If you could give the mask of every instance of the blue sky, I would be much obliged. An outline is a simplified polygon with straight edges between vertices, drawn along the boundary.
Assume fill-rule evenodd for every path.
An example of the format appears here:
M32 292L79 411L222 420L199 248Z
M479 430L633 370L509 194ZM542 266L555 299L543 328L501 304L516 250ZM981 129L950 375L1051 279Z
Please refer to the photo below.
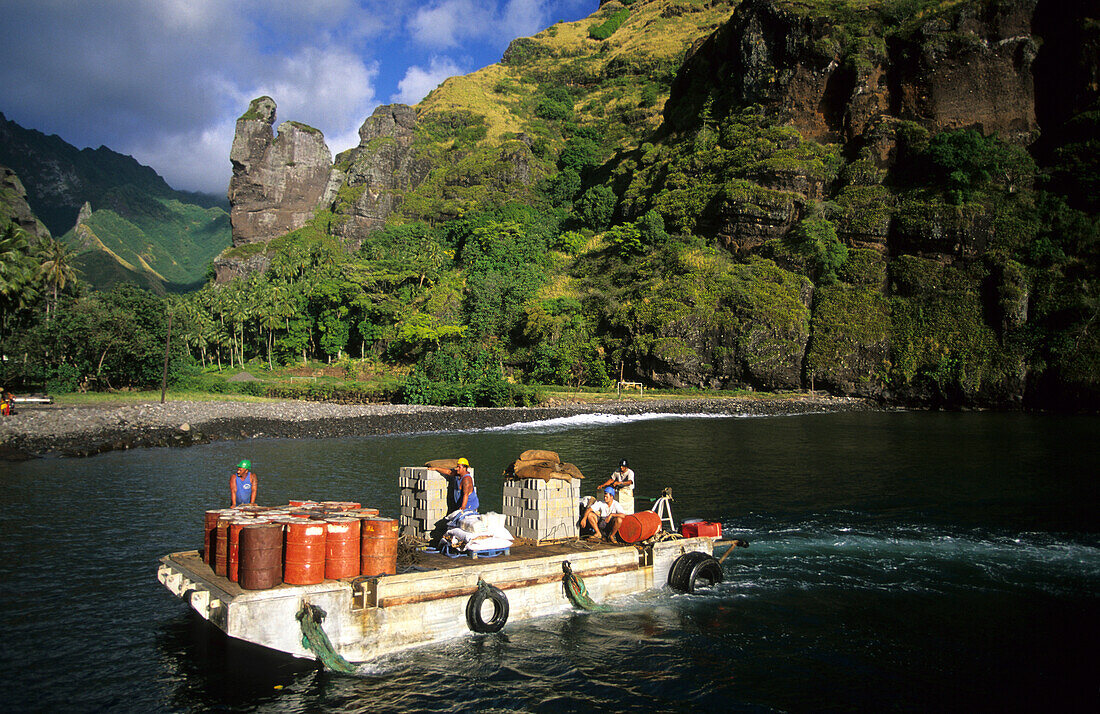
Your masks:
M270 95L278 103L278 121L297 120L321 129L333 154L358 144L357 129L377 106L394 102L414 104L447 77L468 73L498 61L511 39L532 35L558 21L574 21L597 10L597 0L0 0L0 14L6 31L0 45L0 112L23 126L59 136L77 147L105 145L153 167L175 188L224 194L230 174L229 154L235 121L255 96Z

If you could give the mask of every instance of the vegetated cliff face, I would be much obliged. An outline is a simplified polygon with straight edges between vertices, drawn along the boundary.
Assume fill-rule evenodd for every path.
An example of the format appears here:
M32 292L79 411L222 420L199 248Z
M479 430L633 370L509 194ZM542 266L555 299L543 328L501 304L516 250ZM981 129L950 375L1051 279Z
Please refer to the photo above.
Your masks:
M5 166L0 166L0 227L13 223L29 235L44 238L51 236L46 227L36 216L26 200L26 191L21 181L14 171Z
M790 253L810 219L824 213L848 259L837 284L820 283L813 292L811 327L784 347L787 360L801 366L801 385L901 402L1009 405L1037 396L1028 339L1057 339L1035 321L1052 307L1035 299L1044 268L1018 263L1034 251L1043 229L1027 222L1032 179L1008 169L985 194L967 182L973 177L910 175L926 169L911 156L944 132L973 128L976 139L939 144L937 158L966 173L964 154L993 146L979 137L997 136L1003 157L1036 141L1040 117L1057 118L1053 128L1097 99L1096 57L1085 58L1081 47L1095 47L1097 33L1071 32L1073 26L1089 27L1090 10L1084 4L1035 1L931 3L915 14L849 14L858 3L821 5L783 0L744 0L727 23L694 48L674 82L655 147L635 157L636 172L619 207L628 220L656 207L673 225L714 239L738 256L763 255L796 272L807 272L806 256ZM753 372L727 358L737 352L735 341L714 342L715 318L699 316L694 320L668 319L653 343L639 333L639 369L658 384L707 386L743 383L769 388L790 387L790 379ZM1097 395L1096 346L1084 322L1073 357L1056 370L1066 392ZM778 125L796 128L797 138L755 121L754 106ZM812 142L837 145L833 154L811 152ZM947 187L960 180L964 185L953 200L943 200ZM1061 37L1076 37L1077 47L1058 46ZM1023 152L1000 166L1027 161Z
M1036 128L1035 91L1031 68L1038 48L1030 30L1037 0L989 3L967 2L955 12L930 14L924 19L907 19L886 29L873 15L834 15L808 4L773 0L746 0L740 4L729 21L692 52L674 83L667 111L671 131L693 127L706 102L713 102L711 113L723 117L731 108L748 104L764 104L809 141L857 141L887 116L918 121L932 131L972 126L1026 143Z
M384 226L387 218L399 205L401 195L419 185L431 169L430 163L416 155L412 148L417 120L416 110L407 105L396 104L378 107L359 129L360 142L358 146L340 155L334 170L334 183L339 187L332 209L338 219L334 223L334 233L353 249L358 248L369 233Z
M339 156L327 174L318 166L300 210L326 211L325 227L353 248L398 210L404 220L443 220L471 209L491 190L515 197L540 174L554 173L555 122L592 120L581 109L612 100L619 90L636 109L647 102L623 78L653 59L625 53L600 66L596 58L615 53L667 22L722 9L724 22L708 20L673 80L662 127L636 150L623 138L617 158L585 177L586 187L606 179L618 196L617 219L631 221L657 210L669 232L699 234L725 249L726 261L668 276L614 317L635 357L634 372L658 385L779 389L811 386L898 402L1013 405L1035 391L1034 366L1043 363L1045 385L1098 395L1088 323L1071 338L1063 325L1081 318L1081 305L1059 306L1056 294L1088 261L1050 268L1063 246L1029 215L1035 171L1024 151L1042 131L1048 136L1097 99L1096 31L1089 31L1090 5L1078 0L983 0L897 2L745 0L739 4L655 1L631 5L630 18L611 40L595 41L583 29L562 25L513 43L502 64L450 82L417 107L383 106L362 126L359 146ZM259 215L272 222L282 207L274 198L297 167L271 160L273 105L254 105L233 144L242 187L251 187ZM967 164L966 152L995 152L999 175ZM1033 347L1044 340L1085 346L1068 357ZM931 174L932 143L939 159L959 162L955 174ZM570 97L546 91L555 83L571 87ZM263 268L264 258L250 252L251 269Z

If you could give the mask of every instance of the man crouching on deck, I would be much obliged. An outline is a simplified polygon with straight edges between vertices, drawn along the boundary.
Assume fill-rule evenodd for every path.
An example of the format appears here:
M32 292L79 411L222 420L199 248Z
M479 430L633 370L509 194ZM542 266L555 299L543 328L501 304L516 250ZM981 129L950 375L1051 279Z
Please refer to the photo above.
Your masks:
M590 528L593 534L602 533L607 542L613 542L622 522L622 518L626 515L621 505L614 499L615 489L607 486L603 491L602 500L591 503L585 511L579 523L581 529Z

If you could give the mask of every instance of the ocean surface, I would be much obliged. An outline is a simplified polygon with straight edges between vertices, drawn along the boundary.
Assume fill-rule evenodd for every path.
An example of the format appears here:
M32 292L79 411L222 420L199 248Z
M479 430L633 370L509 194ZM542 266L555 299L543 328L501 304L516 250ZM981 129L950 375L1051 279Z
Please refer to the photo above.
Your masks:
M327 440L260 440L0 465L0 596L6 625L0 652L0 704L4 711L81 712L512 712L643 711L761 712L1100 711L1100 480L1095 459L1100 418L1041 415L921 413L815 414L781 417L589 416L487 430ZM554 449L585 472L588 493L625 457L637 473L639 499L673 488L673 516L721 521L725 534L751 542L724 562L725 582L691 596L658 590L613 601L610 613L565 612L367 663L353 676L321 672L314 664L227 639L156 582L157 557L201 545L204 510L227 505L229 469L241 458L251 458L259 480L259 503L276 506L292 498L359 501L397 517L397 468L436 458L466 456L474 463L483 509L500 510L503 467L527 448Z

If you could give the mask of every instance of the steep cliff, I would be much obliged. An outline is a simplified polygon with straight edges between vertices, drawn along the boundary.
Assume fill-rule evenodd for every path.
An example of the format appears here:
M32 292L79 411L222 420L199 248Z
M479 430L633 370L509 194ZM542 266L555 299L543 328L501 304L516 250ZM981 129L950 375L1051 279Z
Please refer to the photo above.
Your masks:
M1053 277L1048 266L1035 262L1036 243L1048 240L1034 202L1057 200L1035 193L1035 165L1024 150L1040 135L1040 117L1050 118L1061 137L1046 140L1065 161L1053 174L1069 173L1086 182L1098 151L1081 130L1094 124L1081 113L1097 97L1096 58L1084 50L1096 44L1095 22L1084 5L1018 0L1013 2L895 3L812 3L781 0L744 0L727 23L695 47L674 82L662 126L652 144L623 159L616 169L621 214L629 220L658 209L672 228L707 235L740 256L761 255L815 279L812 324L792 351L800 355L803 381L839 392L921 403L1018 403L1039 384L1026 343L1049 330L1053 314L1074 314L1081 348L1062 355L1073 364L1072 391L1097 390L1097 345L1084 302L1067 311L1035 291ZM706 385L743 380L743 370L728 363L729 348L706 337L723 321L703 319L678 337L676 353L698 355L694 363L663 372L647 367L670 350L669 341L642 350L640 363L657 383ZM1064 182L1062 192L1088 206L1089 198ZM641 345L654 325L648 324L636 335ZM1077 35L1073 48L1054 39ZM1067 141L1078 150L1069 163ZM787 386L773 378L763 386Z
M335 222L334 233L354 249L373 231L383 227L387 219L400 203L401 195L421 184L431 168L430 162L417 154L413 147L417 117L416 110L406 105L395 104L378 107L359 129L360 144L337 157L333 180L339 187L332 210L340 219Z
M266 96L252 101L247 112L238 119L230 157L233 168L228 194L231 205L232 242L234 246L267 241L303 226L326 197L332 166L332 156L319 130L293 121L286 121L279 125L277 135L273 130L277 104Z
M45 225L37 218L26 199L26 191L21 181L14 171L5 166L0 166L0 227L13 223L30 235L42 238L51 236Z

